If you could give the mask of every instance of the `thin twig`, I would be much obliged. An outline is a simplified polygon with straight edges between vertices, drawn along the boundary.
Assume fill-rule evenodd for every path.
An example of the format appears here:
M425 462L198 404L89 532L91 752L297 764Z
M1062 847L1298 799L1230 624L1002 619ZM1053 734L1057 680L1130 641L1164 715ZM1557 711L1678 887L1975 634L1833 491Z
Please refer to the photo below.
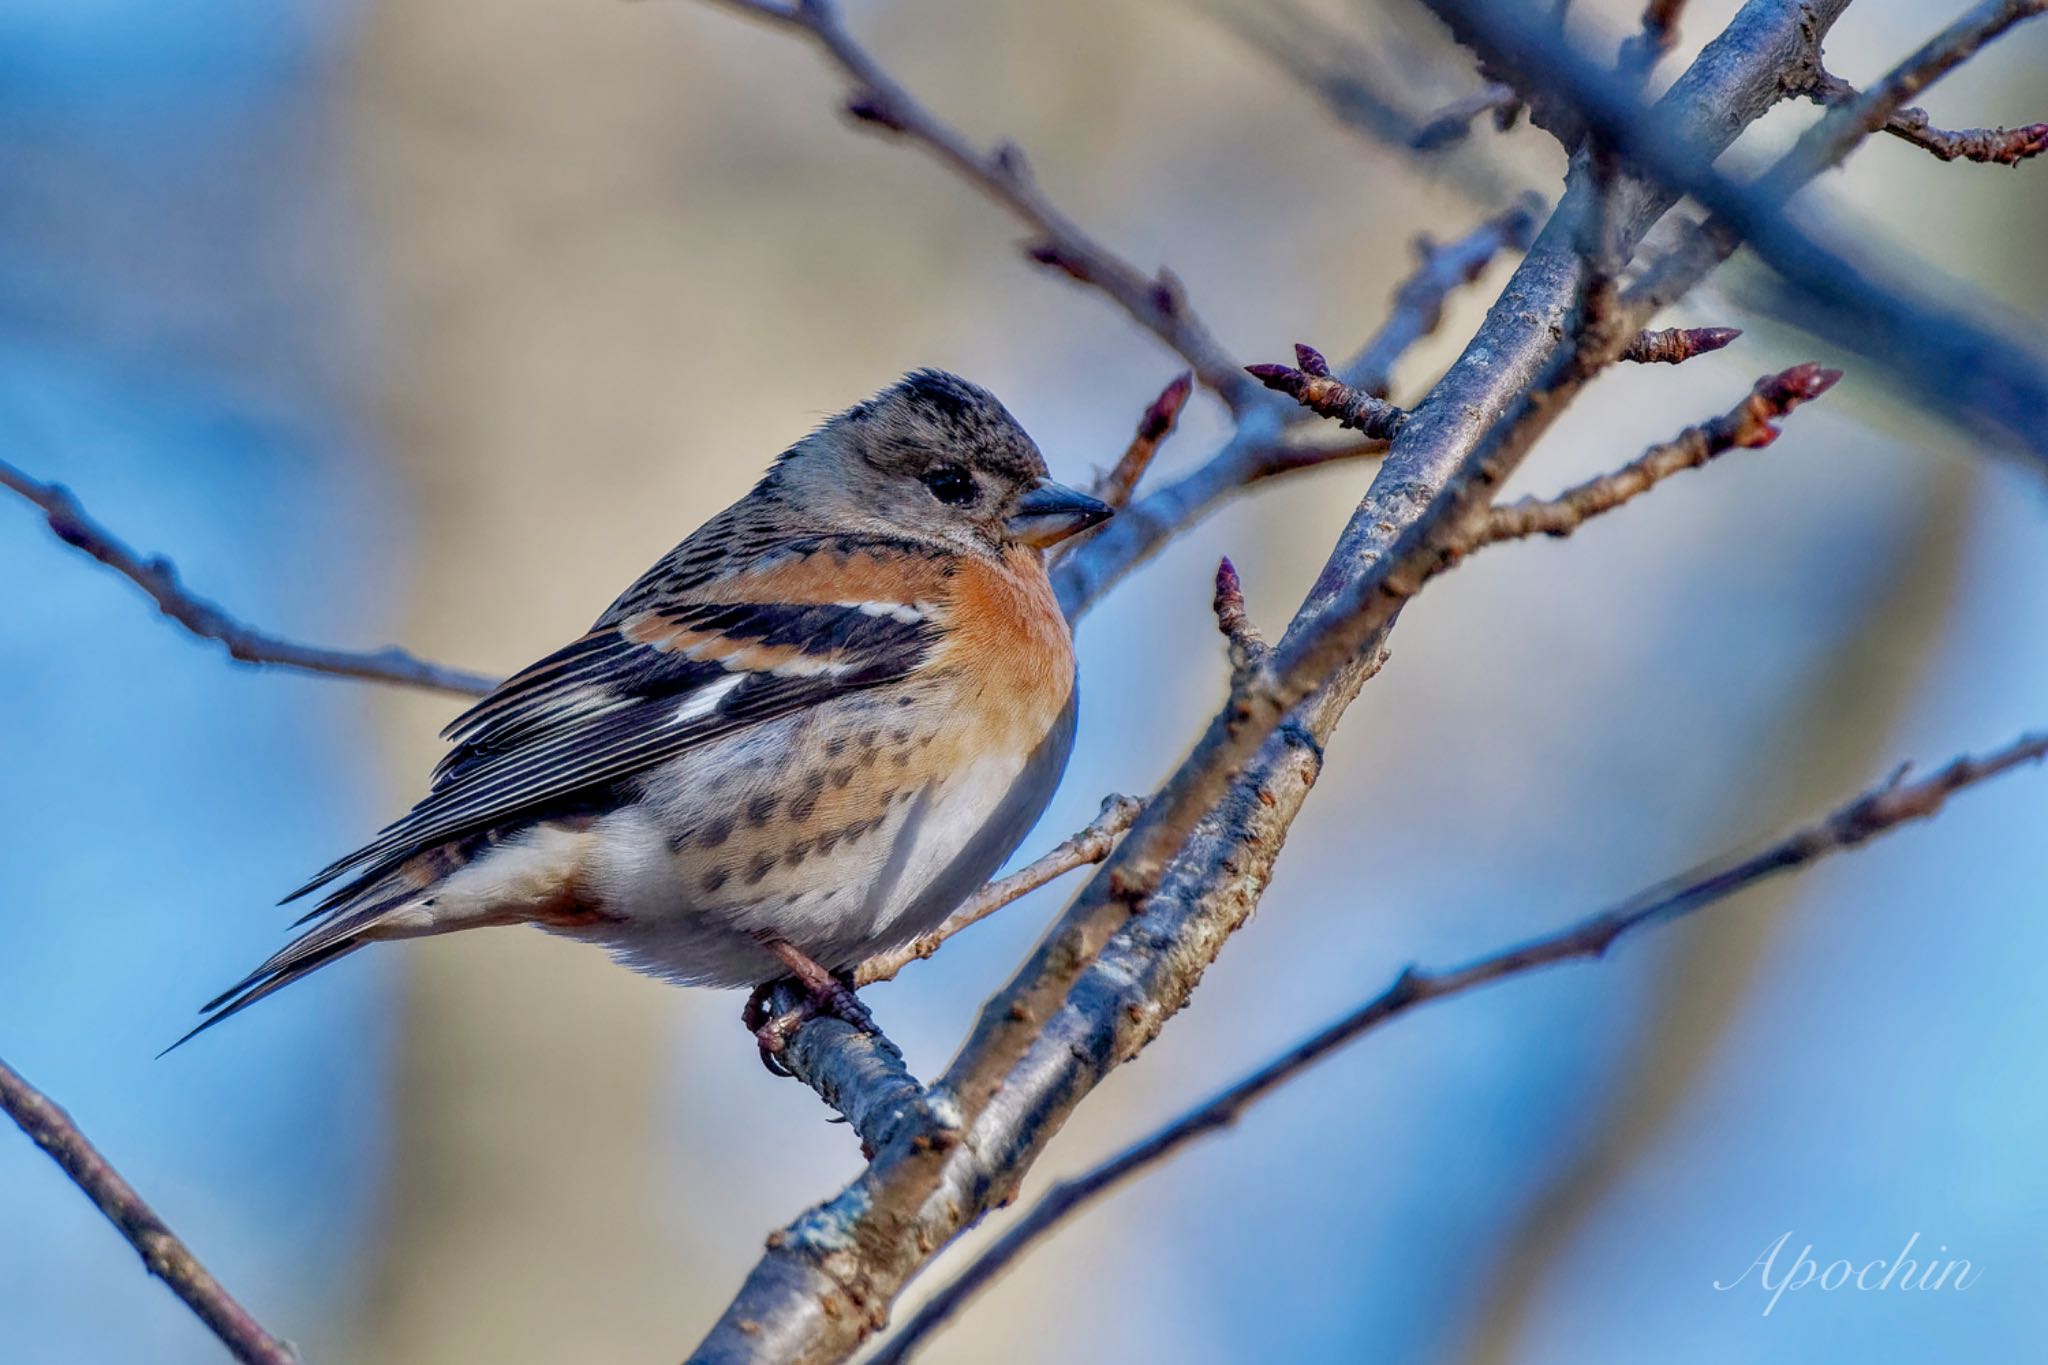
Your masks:
M1389 316L1360 352L1338 372L1346 384L1383 399L1390 392L1392 368L1415 344L1435 331L1441 323L1444 305L1454 291L1477 280L1498 255L1506 251L1526 251L1533 240L1544 206L1540 196L1525 195L1509 208L1486 219L1470 231L1446 243L1438 243L1426 234L1418 235L1412 244L1417 266L1396 290Z
M1640 331L1627 345L1618 358L1623 361L1642 364L1654 363L1678 364L1696 356L1725 348L1742 335L1741 329L1726 327L1673 328Z
M1131 441L1115 466L1097 481L1092 492L1097 497L1119 511L1128 505L1138 483L1150 465L1160 445L1172 431L1191 391L1192 374L1184 371L1169 383L1142 415Z
M1511 128L1522 107L1521 99L1509 86L1489 84L1477 92L1449 103L1427 118L1410 139L1409 146L1416 151L1432 151L1456 144L1469 136L1473 123L1482 115L1493 113L1495 126L1501 132Z
M1267 387L1288 395L1305 408L1373 438L1390 439L1398 433L1406 415L1401 408L1349 384L1333 375L1325 358L1312 347L1296 343L1296 365L1254 364L1245 369Z
M1893 119L1905 112L1912 99L2017 24L2048 12L2048 0L1986 0L1929 40L1861 94L1852 94L1833 106L1757 184L1757 191L1767 200L1790 192L1817 170L1836 164L1869 134L1889 130Z
M1236 415L1258 402L1258 391L1190 308L1179 280L1164 268L1149 276L1093 238L1040 190L1020 149L1005 141L986 153L923 105L848 33L832 0L802 0L793 4L764 0L715 0L727 8L809 37L842 72L854 88L844 108L857 121L909 138L1030 227L1038 236L1024 247L1028 256L1104 293L1185 360L1201 383L1215 392Z
M105 527L89 517L75 496L61 485L38 481L10 464L0 460L0 483L42 510L52 531L61 539L131 580L151 597L163 614L196 636L221 643L237 661L481 697L496 685L493 678L425 661L398 647L363 652L335 650L298 643L260 632L231 618L221 607L185 589L174 566L166 557L143 557Z
M2020 127L1946 130L1934 127L1927 112L1914 106L1893 111L1884 124L1882 131L1925 150L1946 162L1961 159L1979 163L2014 165L2048 150L2048 123L2037 123ZM1821 68L1802 92L1814 103L1829 107L1849 104L1859 97L1852 84Z
M1143 804L1135 798L1114 794L1105 799L1098 815L1089 825L1020 870L990 882L965 901L938 928L893 951L867 960L856 970L855 985L862 986L891 979L910 963L930 958L945 941L1011 903L1076 868L1102 861L1135 819Z
M1672 474L1700 466L1730 449L1768 447L1780 433L1774 422L1834 386L1842 373L1810 362L1759 380L1741 404L1722 416L1690 428L1671 441L1655 446L1622 468L1587 481L1549 499L1528 498L1491 508L1472 543L1472 548L1535 535L1566 536L1589 518L1621 506Z
M1677 37L1677 25L1686 0L1647 0L1638 33L1624 41L1619 56L1619 66L1624 75L1640 80L1647 77L1659 61L1672 47Z
M0 1061L0 1107L85 1193L141 1257L149 1273L162 1280L198 1316L237 1360L255 1365L295 1365L299 1357L291 1345L267 1332L219 1283L77 1127L65 1111L33 1087L4 1061Z
M970 1265L930 1299L873 1357L869 1365L900 1365L958 1308L1058 1224L1099 1196L1163 1161L1190 1141L1232 1125L1252 1104L1363 1034L1421 1005L1547 966L1602 957L1618 938L1648 924L1675 920L1765 879L1857 846L1900 824L1932 817L1955 792L2048 755L2048 732L2029 735L1983 757L1960 757L1921 782L1904 784L1904 770L1811 827L1795 832L1757 854L1730 861L1655 888L1543 938L1499 951L1460 967L1436 971L1410 967L1379 995L1156 1131L1082 1174L1054 1185Z

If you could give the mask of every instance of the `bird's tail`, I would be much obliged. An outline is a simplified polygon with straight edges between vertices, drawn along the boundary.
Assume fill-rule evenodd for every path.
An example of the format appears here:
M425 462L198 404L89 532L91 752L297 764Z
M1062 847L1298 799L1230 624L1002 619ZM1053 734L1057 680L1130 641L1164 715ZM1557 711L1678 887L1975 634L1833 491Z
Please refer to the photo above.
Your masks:
M341 887L298 924L307 928L253 972L202 1007L203 1020L164 1051L170 1051L279 990L372 942L411 938L494 924L535 923L560 931L579 931L607 918L582 895L581 869L593 843L589 817L562 817L519 828L481 832L415 852L396 865L370 871Z
M349 890L347 897L325 907L312 924L243 979L202 1006L203 1020L164 1050L162 1056L268 996L372 942L435 932L433 889L462 860L448 850L434 849Z

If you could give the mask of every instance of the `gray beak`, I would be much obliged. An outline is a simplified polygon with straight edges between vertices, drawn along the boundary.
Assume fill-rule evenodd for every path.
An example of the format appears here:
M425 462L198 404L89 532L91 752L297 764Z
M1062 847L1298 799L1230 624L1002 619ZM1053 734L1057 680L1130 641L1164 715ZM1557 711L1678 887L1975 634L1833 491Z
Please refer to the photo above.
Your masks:
M1006 531L1011 538L1040 549L1052 546L1111 517L1115 510L1098 499L1047 479L1040 479L1025 493L1014 501L1005 522Z

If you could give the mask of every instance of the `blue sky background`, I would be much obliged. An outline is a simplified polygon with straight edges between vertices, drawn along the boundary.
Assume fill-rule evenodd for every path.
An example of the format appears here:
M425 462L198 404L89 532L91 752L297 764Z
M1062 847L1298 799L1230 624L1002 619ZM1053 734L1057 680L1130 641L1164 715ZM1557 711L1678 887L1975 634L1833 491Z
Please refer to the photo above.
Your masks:
M2025 772L1963 796L1943 818L1811 871L1781 903L1742 903L1627 944L1605 962L1509 984L1407 1017L1065 1230L934 1350L933 1359L1478 1359L1517 1233L1550 1184L1607 1135L1648 1038L1688 1036L1679 998L1717 1001L1669 1107L1531 1274L1502 1357L1516 1361L1903 1362L2025 1359L2048 1328L2040 968L2048 959L2048 777ZM1431 588L1342 732L1265 905L1157 1046L1082 1112L1035 1180L1078 1168L1384 984L1406 962L1451 963L1558 924L1830 803L1795 791L1818 727L1896 685L1898 712L1848 740L1846 794L1910 756L1932 763L2048 723L2048 530L2037 474L1970 449L1891 406L1882 376L1856 373L1767 453L1737 454L1570 541L1500 549ZM276 943L276 895L381 819L422 775L391 764L383 699L357 685L240 668L156 618L140 595L0 500L0 1055L59 1100L259 1316L333 1360L359 1350L387 1226L406 951L371 953L162 1062L196 1005ZM374 414L393 343L343 125L356 6L212 1L196 6L6 0L0 22L0 447L244 618L326 643L373 645L403 631L415 561L435 533ZM793 240L855 201L891 216L960 213L959 303L932 332L871 338L771 296L710 299L683 344L713 349L763 311L804 344L857 353L861 388L832 374L762 419L753 450L917 363L959 364L1001 389L1068 475L1114 444L1171 366L1103 307L1004 262L1010 229L959 209L935 174L902 172L928 206L841 170L822 83L806 66L795 97L703 139L757 138L758 161L724 155L711 198ZM1203 613L1216 554L1237 558L1263 621L1282 620L1363 481L1351 468L1235 505L1123 589L1085 624L1083 749L1030 851L1086 821L1105 790L1145 790L1215 704L1222 671ZM656 1093L673 1183L651 1189L695 1305L729 1293L765 1231L844 1180L852 1157L807 1093L763 1078L721 995L680 999L661 1074L598 1073ZM1227 335L1260 358L1332 312L1313 283L1246 266L1250 232L1279 234L1267 261L1305 254L1337 217L1261 218L1295 165L1189 135L1124 187L1147 135L1115 120L1032 146L1042 165L1106 167L1081 193L1105 229L1174 259ZM0 1363L214 1361L218 1349L44 1157L0 1132ZM2040 217L2039 175L1945 167L1884 145L1835 187L1894 240L1992 282L2039 334L2040 284L1989 254ZM1560 487L1735 401L1756 374L1808 357L1812 346L1763 325L1732 354L1609 379L1558 428L1516 491ZM1040 895L876 995L877 1011L923 1073L935 1069L1058 903ZM1785 1232L1824 1263L1946 1245L1982 1272L1961 1294L1790 1293L1766 1319L1760 1290L1714 1291ZM1949 123L2039 118L2040 34L2002 47L1937 111ZM696 14L660 20L662 40L704 43L706 101L759 100L765 40ZM1905 1L1858 7L1832 53L1858 79L1933 22ZM1404 190L1370 206L1384 240L1468 213ZM505 545L507 563L616 539L616 525L566 509L554 546ZM1212 36L1186 68L1259 86L1271 75ZM597 583L535 627L561 636L603 603ZM1839 678L1854 641L1896 627L1896 649ZM1215 417L1197 407L1166 460L1195 460ZM829 293L840 263L793 253L787 268ZM933 64L949 107L973 107L970 81ZM722 499L658 514L675 540ZM717 277L724 261L678 255L678 275Z

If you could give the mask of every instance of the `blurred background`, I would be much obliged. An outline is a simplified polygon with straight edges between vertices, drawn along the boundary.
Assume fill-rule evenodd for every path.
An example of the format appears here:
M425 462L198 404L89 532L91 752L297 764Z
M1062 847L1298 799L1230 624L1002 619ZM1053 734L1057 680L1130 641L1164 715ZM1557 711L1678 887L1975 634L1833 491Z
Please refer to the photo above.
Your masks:
M1177 361L1098 298L1021 260L1016 225L912 150L835 125L839 86L803 45L702 3L577 0L0 0L0 447L247 620L323 644L403 643L444 662L506 672L577 634L614 594L817 420L921 364L958 369L999 391L1069 479L1110 462ZM2041 1087L2048 781L2026 772L1965 796L1943 817L1584 966L1519 981L1403 1019L1058 1234L938 1341L933 1360L1904 1361L2026 1359L2048 1329L2048 1092ZM364 954L159 1062L198 1004L281 942L277 895L415 798L456 700L228 665L12 503L0 509L0 1053L60 1102L255 1313L321 1363L675 1360L735 1290L766 1234L855 1174L857 1145L805 1088L763 1074L730 995L670 990L543 935L505 930ZM2048 545L2038 480L1892 403L1884 376L1862 365L1767 452L1737 453L1572 538L1496 550L1430 589L1341 732L1264 905L1160 1042L1087 1103L1026 1184L1027 1199L1383 985L1404 962L1453 962L1562 923L1700 859L1812 817L1911 755L1932 762L2048 722ZM1295 9L1149 0L847 0L848 20L902 79L977 139L1016 138L1055 199L1139 264L1170 263L1221 340L1245 360L1282 359L1295 339L1345 354L1381 319L1417 231L1454 236L1524 186L1555 194L1562 158L1540 133L1491 131L1425 165L1349 130L1247 34L1306 33ZM1084 623L1081 748L1026 858L1087 820L1105 791L1148 791L1217 703L1224 670L1207 607L1216 556L1236 558L1259 620L1284 621L1371 472L1341 465L1242 499L1126 584ZM0 1130L0 1362L212 1362L220 1350L43 1156ZM2041 327L2048 303L2033 254L2048 172L1952 165L1880 138L1827 185L1876 247L1915 253ZM1758 375L1827 352L1740 309L1740 277L1676 319L1752 327L1720 356L1612 372L1546 438L1515 491L1552 491L1732 404ZM1058 906L1065 886L1024 901L870 998L917 1071L931 1075ZM1907 1294L1717 1292L1784 1234L1823 1263L1944 1247L1982 1271L1966 1292ZM1309 44L1322 58L1397 70L1416 113L1477 84L1412 12L1325 1L1309 13L1359 45ZM2048 32L2020 31L1931 95L1944 127L2043 118ZM1827 45L1836 72L1867 81L1964 6L1862 0ZM1396 397L1417 393L1470 335L1504 262L1405 365ZM1223 427L1198 396L1157 477L1204 457ZM1736 6L1694 0L1667 79ZM1746 145L1782 146L1811 111L1783 108ZM1578 13L1619 33L1635 7L1581 0Z

